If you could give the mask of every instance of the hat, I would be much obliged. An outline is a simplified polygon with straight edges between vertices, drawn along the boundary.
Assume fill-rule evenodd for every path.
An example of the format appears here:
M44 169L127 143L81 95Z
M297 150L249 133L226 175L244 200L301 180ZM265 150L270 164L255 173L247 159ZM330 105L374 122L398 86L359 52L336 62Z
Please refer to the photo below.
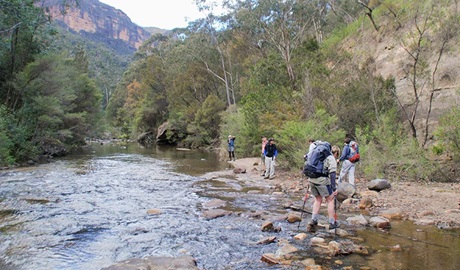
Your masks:
M228 138L231 138L232 136L233 135L228 135Z

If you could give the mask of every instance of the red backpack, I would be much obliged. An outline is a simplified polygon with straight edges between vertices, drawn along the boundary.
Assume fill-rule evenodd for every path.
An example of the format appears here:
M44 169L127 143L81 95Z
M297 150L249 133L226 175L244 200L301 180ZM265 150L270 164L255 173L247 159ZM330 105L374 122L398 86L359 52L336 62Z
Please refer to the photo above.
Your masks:
M358 145L355 141L351 141L349 144L350 148L350 152L348 160L353 163L355 163L359 161L360 159L359 149Z

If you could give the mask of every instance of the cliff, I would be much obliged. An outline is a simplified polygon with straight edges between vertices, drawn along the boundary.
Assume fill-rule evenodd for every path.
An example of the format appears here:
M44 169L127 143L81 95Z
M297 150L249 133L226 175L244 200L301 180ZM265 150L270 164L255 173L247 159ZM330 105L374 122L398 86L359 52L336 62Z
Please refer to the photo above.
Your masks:
M149 32L133 23L125 13L115 8L95 0L79 0L77 4L68 5L64 8L61 1L57 0L47 0L43 3L52 19L56 21L63 27L73 32L81 35L94 41L103 42L117 51L126 52L126 50L133 52L140 47L143 42L149 38L151 34Z

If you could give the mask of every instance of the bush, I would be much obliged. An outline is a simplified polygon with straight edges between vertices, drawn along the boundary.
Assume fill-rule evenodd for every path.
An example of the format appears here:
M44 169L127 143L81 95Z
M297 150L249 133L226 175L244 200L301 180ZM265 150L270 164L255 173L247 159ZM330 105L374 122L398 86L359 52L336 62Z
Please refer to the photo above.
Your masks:
M282 157L279 159L282 164L290 168L299 169L303 167L304 162L303 157L308 151L308 139L312 138L316 140L328 141L332 145L342 141L345 135L345 131L337 129L337 117L329 115L323 110L318 110L314 116L314 117L307 121L289 121L284 124L276 138L278 150L282 153Z

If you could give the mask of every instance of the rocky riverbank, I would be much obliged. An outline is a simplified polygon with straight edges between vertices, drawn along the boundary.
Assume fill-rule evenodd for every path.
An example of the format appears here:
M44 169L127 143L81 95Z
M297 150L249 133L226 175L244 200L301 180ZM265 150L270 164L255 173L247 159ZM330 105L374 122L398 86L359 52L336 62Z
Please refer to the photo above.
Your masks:
M356 192L352 199L343 202L341 208L345 211L359 211L370 216L375 216L382 215L387 217L391 220L409 220L422 225L433 225L443 229L454 228L460 228L460 183L397 182L387 179L392 188L385 189L379 192L369 190L368 186L372 179L366 179L357 177L356 182ZM247 174L238 174L237 178L248 181L248 179L255 179L259 182L265 182L279 186L282 191L291 195L295 198L306 193L306 177L299 171L298 173L276 168L276 178L271 180L265 179L260 176L259 158L245 158L232 162L236 172L245 170Z

